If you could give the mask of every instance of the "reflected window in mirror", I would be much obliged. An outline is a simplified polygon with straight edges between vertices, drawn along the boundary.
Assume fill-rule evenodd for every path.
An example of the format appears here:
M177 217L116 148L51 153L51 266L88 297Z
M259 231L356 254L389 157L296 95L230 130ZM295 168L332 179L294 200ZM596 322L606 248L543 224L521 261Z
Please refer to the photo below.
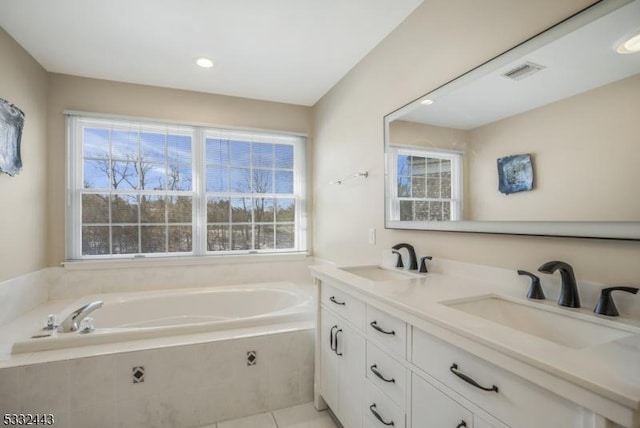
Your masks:
M394 220L405 221L443 221L460 220L462 211L462 153L451 151L439 151L416 148L405 148L393 147L390 151L390 170L392 178L393 187L390 191L391 214Z

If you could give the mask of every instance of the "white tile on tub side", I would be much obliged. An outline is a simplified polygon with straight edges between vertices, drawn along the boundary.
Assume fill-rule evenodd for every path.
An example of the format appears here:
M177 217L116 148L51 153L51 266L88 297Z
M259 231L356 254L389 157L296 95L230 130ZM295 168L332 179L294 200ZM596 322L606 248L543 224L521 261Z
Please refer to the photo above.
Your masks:
M87 407L95 407L102 403L114 402L116 399L116 377L113 376L116 371L116 355L106 355L102 356L85 358L78 358L69 361L70 379L70 405L72 410ZM73 420L73 410L71 415Z
M168 428L185 427L199 427L201 423L199 396L199 391L195 390L172 390L168 389L159 394L158 398L159 410L159 426Z
M37 364L26 366L19 368L19 387L20 413L58 413L68 415L70 407L70 379L69 368L70 366L68 361L61 361L41 364Z
M283 395L274 394L271 407L272 410L288 407L311 401L313 397L314 339L314 331L310 329L279 335L283 337L283 341L279 345L279 349L275 356L274 370L270 371L270 384L276 392L280 391ZM295 396L292 391L287 389L286 384L278 381L278 375L290 383L290 387L295 387Z
M337 426L327 411L317 411L311 401L304 404L284 409L274 411L273 414L277 424L278 428L337 428Z
M158 369L162 372L158 378L160 391L172 390L187 391L192 390L202 382L202 355L200 345L187 345L185 346L176 346L158 349L157 348L155 357L158 363Z
M117 426L117 409L115 401L106 401L88 406L71 408L69 426L71 428L84 428L88 427L95 428L111 428Z
M218 423L218 428L278 428L271 413L262 413L255 415L251 416L228 421Z
M157 394L150 393L133 398L121 398L116 401L116 422L115 427L120 428L160 427L161 415L160 399Z
M167 382L162 378L166 376L162 369L162 365L158 358L158 349L152 349L150 350L127 352L115 354L116 362L114 376L116 394L119 401L126 400L134 401L140 398L156 395L161 391L161 386ZM143 366L145 373L144 382L137 383L133 383L133 367Z
M19 413L19 370L22 370L18 367L13 368L8 368L0 369L0 414L9 413Z
M268 401L270 392L268 387L267 366L263 360L264 350L269 336L264 336L216 342L201 345L201 350L203 357L203 380L201 392L201 423L205 424L260 413L269 410ZM256 365L248 366L246 360L248 351L256 351L258 358Z

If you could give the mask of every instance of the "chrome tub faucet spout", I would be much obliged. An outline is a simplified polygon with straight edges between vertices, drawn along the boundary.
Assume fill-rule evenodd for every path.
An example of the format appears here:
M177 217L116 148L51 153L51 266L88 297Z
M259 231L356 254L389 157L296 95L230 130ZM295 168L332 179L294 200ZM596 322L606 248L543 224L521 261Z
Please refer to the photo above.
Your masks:
M87 317L90 313L103 306L103 301L99 300L87 304L82 306L73 312L62 321L58 327L58 332L73 332L78 330L82 320Z

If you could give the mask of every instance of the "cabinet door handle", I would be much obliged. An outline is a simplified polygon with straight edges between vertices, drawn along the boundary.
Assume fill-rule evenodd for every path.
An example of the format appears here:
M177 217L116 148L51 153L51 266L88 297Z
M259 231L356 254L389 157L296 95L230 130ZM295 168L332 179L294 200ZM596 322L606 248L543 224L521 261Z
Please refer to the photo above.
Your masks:
M462 428L467 426L466 422L463 419L457 426L456 428Z
M385 382L390 383L395 383L395 379L394 378L388 379L383 376L377 368L377 365L375 364L370 367L371 372L372 372L379 378Z
M450 368L450 371L455 375L461 379L477 388L482 390L491 392L492 391L498 393L498 388L496 385L492 385L492 387L488 388L482 386L469 376L459 371L456 363L453 363Z
M335 296L332 296L328 299L335 304L340 305L346 306L346 302L340 302L336 300Z
M380 332L384 334L390 335L394 335L396 334L395 331L386 331L379 326L377 325L377 321L373 320L370 324L371 327Z
M387 422L383 419L381 415L377 412L376 408L376 404L374 402L369 408L372 414L383 424L387 426L394 426L394 422L393 421Z
M337 329L338 327L339 326L335 325L331 328L330 333L330 349L333 351L335 351L337 347L337 344L334 348L334 329Z
M335 351L336 355L340 356L344 355L342 353L338 352L338 333L344 332L343 331L342 329L338 329L335 334L335 346L334 353Z

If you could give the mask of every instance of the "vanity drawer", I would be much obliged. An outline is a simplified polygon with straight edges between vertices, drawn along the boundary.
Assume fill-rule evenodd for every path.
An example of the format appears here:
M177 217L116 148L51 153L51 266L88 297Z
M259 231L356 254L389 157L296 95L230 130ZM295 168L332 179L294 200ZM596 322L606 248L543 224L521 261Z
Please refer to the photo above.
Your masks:
M406 368L399 362L372 343L367 340L367 354L366 377L375 385L401 407L404 409L406 389Z
M470 428L475 421L471 412L450 398L423 379L413 373L412 378L412 426L417 428L426 427L449 427L453 428L461 425Z
M405 428L405 415L404 410L387 397L385 394L369 381L365 381L363 408L364 416L364 424L365 428L387 428L392 425L395 428Z
M405 322L386 313L372 306L367 305L366 314L366 325L365 325L367 336L380 345L395 354L403 358L406 356L406 333L407 327Z
M342 291L322 281L321 288L321 302L324 306L345 318L362 331L365 315L365 305L363 302L349 294Z
M548 427L553 428L582 428L581 408L576 405L513 374L419 330L414 328L413 333L412 363L474 403L510 426L526 428ZM471 382L477 382L476 387ZM543 413L538 410L545 409Z

